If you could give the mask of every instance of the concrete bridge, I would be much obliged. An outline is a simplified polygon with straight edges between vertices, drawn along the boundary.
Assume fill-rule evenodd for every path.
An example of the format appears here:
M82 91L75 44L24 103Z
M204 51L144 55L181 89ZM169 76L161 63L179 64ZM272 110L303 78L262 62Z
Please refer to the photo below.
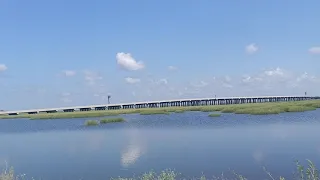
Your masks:
M104 110L127 109L150 108L170 107L181 106L195 106L218 105L238 104L253 103L277 102L309 100L320 99L320 96L264 96L260 97L235 97L213 98L206 98L186 99L182 99L159 101L140 102L128 103L117 104L95 105L84 106L66 107L55 108L39 109L21 110L13 111L4 111L0 112L0 114L17 115L23 113L31 114L46 113L67 112L82 111L86 111L97 110L95 111Z

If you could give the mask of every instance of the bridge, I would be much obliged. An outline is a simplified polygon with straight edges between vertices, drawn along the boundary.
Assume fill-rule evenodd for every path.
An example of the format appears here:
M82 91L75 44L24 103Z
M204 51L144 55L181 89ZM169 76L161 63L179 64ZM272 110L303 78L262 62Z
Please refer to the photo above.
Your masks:
M4 111L0 112L0 116L5 114L10 115L17 115L21 113L33 114L44 113L68 112L83 111L88 111L97 110L95 111L104 110L128 109L151 108L169 107L184 106L195 106L218 105L241 104L250 103L254 103L277 102L296 101L309 100L320 99L320 96L263 96L259 97L241 97L207 98L184 99L168 100L159 101L139 102L129 103L115 104L93 105L86 106L64 107L56 108L36 109L24 110L8 111Z

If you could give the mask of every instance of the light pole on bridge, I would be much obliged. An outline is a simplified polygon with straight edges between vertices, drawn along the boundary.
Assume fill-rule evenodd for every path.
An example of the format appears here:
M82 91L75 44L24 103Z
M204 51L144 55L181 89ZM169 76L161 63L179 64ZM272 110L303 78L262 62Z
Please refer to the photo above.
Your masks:
M111 95L108 95L108 104L110 104L110 101Z

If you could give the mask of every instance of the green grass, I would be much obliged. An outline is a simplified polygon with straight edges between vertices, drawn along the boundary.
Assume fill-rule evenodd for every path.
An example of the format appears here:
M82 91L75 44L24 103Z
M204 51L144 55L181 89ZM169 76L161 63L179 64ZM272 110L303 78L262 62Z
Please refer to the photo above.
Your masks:
M191 111L214 112L219 111L223 113L249 114L254 115L261 115L276 114L288 112L301 112L314 110L320 107L320 100L310 100L306 101L295 101L287 102L253 103L244 104L224 105L198 106L178 107L166 107L160 108L126 109L113 110L93 111L87 111L79 112L81 111L71 112L43 113L35 114L31 115L27 114L11 115L13 116L5 115L0 115L0 119L26 118L33 119L59 119L82 118L97 117L114 116L122 114L139 114L143 115L164 114L170 114L170 112L174 112L179 113L187 111Z
M168 115L171 113L167 111L162 109L155 109L153 110L148 110L142 111L141 110L140 115L151 115L160 114L164 114Z
M184 113L186 111L182 110L176 110L173 112L178 113Z
M213 113L208 115L210 117L220 117L222 115L217 113Z
M198 178L192 177L187 178L183 177L181 173L169 169L161 171L162 172L158 173L152 171L145 173L140 176L126 177L122 177L110 178L113 180L176 180L189 179L210 180L208 179L217 180L249 180L244 176L239 174L233 171L230 173L234 176L227 179L224 175L216 176L208 176L202 175ZM275 177L263 167L264 171L269 178L269 180L286 180L286 179L290 180L294 179L299 180L320 180L319 172L314 163L307 159L307 166L305 167L301 165L297 160L296 165L296 169L292 176L293 177L285 177L281 176L279 177ZM9 170L5 169L0 173L0 180L15 180L22 179L27 180L24 175L15 175L14 169L10 168ZM29 178L33 180L35 178Z
M87 120L85 123L86 126L95 126L99 125L99 122L96 120Z
M100 124L112 123L117 122L123 122L124 120L125 119L120 117L116 117L114 118L108 118L102 119L100 120Z

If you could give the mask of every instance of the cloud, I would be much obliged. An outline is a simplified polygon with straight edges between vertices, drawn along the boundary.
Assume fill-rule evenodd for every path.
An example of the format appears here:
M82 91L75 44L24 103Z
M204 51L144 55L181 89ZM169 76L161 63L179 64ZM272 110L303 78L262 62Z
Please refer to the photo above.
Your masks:
M282 69L278 67L277 68L264 71L264 74L268 76L283 76L284 74L284 73L283 69Z
M164 78L163 78L159 80L158 83L159 84L164 84L164 85L168 84L168 80Z
M149 79L150 85L154 86L163 85L167 85L168 84L168 80L165 78L157 79L153 79L151 78Z
M61 73L66 77L71 77L76 75L76 72L72 70L65 70Z
M64 97L70 96L72 94L68 92L64 92L60 94Z
M104 78L98 73L93 71L85 70L84 73L84 78L86 82L90 85L93 85L97 83L95 82Z
M60 94L61 98L59 99L64 103L71 103L72 101L71 97L70 99L71 93L67 92L64 92Z
M0 64L0 72L6 71L8 69L6 65L4 64Z
M317 95L319 94L316 92L320 90L320 78L314 75L311 75L305 72L301 73L294 72L278 67L276 68L271 68L260 72L256 74L248 75L244 75L239 81L237 85L237 89L243 92L247 92L254 93L257 95L299 95L299 94L303 95L305 91L310 91L310 94Z
M125 81L130 84L135 84L141 82L141 80L137 78L134 78L128 77L124 79L126 80Z
M143 62L139 61L139 62L134 59L131 55L130 53L125 53L121 52L116 54L117 64L124 69L132 71L140 70L144 68L145 68L145 66Z
M312 47L309 49L309 53L314 54L320 54L320 47Z
M177 70L177 67L173 66L168 66L168 70L173 71Z
M258 51L259 48L253 43L250 44L245 47L246 52L249 54L253 54Z
M232 79L230 78L232 77L226 76L225 75L224 80L226 83L230 83Z
M208 83L204 81L199 81L201 82L191 82L190 85L196 88L203 87L207 86L208 84Z
M67 103L71 103L73 101L71 99L67 97L64 97L60 99L62 102Z

